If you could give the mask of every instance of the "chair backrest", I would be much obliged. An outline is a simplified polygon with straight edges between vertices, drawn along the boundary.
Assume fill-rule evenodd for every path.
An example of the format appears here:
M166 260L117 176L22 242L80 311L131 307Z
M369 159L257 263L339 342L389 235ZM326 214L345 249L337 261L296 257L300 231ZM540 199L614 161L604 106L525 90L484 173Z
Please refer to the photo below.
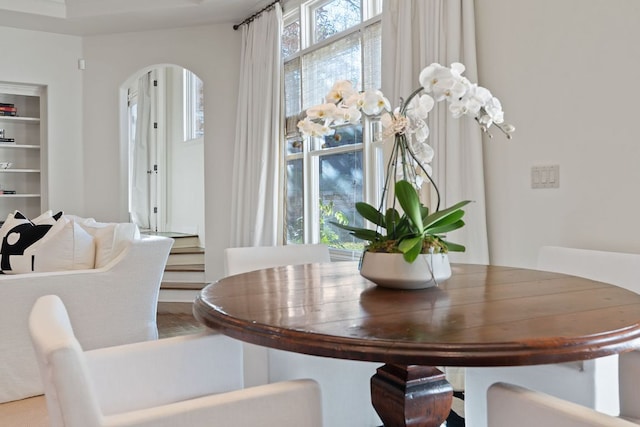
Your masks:
M607 415L584 406L542 393L514 385L503 383L495 383L487 391L487 425L493 427L534 427L543 426L566 427L633 427L638 425L628 421Z
M224 250L225 270L225 276L233 275L265 268L277 267L287 265L295 265L313 263L330 262L330 256L329 249L326 245L320 244L291 244L293 245L254 247L244 247L228 248Z
M83 350L74 335L68 315L62 300L56 295L47 295L39 298L33 306L29 319L29 328L44 385L48 412L51 426L55 427L72 426L97 426L102 416L89 377Z
M541 270L563 273L612 284L640 294L640 254L613 252L550 246L545 246L539 249L537 268Z

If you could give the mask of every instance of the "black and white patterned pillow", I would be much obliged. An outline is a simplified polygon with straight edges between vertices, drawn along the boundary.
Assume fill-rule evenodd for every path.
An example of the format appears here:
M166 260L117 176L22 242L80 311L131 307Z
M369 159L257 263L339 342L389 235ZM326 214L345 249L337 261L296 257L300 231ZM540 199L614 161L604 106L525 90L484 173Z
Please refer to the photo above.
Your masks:
M0 236L1 240L0 249L0 268L3 273L23 273L33 271L33 260L25 259L30 257L25 255L25 251L36 242L43 238L50 229L63 214L63 212L53 215L48 212L37 218L37 223L30 220L23 214L19 210L8 216L6 220L0 229Z

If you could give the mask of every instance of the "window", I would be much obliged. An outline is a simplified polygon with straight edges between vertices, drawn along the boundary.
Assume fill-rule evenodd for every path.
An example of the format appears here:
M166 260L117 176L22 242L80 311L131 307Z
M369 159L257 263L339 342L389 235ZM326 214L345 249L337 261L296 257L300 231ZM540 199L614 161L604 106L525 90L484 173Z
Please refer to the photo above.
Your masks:
M324 243L330 245L334 257L342 253L346 256L363 249L363 243L330 222L336 222L363 227L362 219L355 210L355 203L362 200L376 205L382 159L381 149L374 141L379 133L379 124L364 118L361 124L336 127L336 134L323 138L303 138L295 127L307 108L323 102L326 94L336 80L350 80L358 90L380 87L381 49L381 0L311 0L286 13L282 39L282 52L284 60L286 133L284 153L286 157L285 238L287 243Z
M184 141L189 141L194 139L203 137L204 133L204 100L203 83L195 74L188 70L183 69L183 113Z

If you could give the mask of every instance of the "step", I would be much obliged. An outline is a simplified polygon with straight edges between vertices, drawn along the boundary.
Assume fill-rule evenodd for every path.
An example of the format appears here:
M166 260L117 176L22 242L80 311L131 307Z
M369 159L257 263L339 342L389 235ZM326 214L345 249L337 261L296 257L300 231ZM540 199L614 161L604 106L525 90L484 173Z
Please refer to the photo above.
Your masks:
M193 264L165 265L165 272L204 272L204 263L194 263Z
M201 247L197 246L183 247L177 247L173 246L171 250L171 254L179 255L190 254L203 254L205 253L205 249Z
M145 234L158 236L169 237L174 240L173 248L193 247L197 247L202 246L198 235L192 234L183 233L175 232L161 232L145 231L141 234Z
M188 265L204 265L205 258L204 253L171 253L168 258L166 264L167 266Z
M205 277L204 268L199 268L187 269L181 267L190 267L187 265L184 266L180 265L174 265L172 266L166 266L163 275L162 282L181 282L204 283Z
M207 283L201 282L178 282L162 281L160 289L183 290L195 290L199 291L207 285Z

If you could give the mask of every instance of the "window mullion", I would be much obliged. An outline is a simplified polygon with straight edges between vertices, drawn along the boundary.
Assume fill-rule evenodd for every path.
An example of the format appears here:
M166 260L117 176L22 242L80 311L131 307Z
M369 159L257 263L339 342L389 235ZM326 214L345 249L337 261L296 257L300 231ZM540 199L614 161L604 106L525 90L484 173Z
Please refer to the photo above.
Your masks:
M305 146L305 150L303 163L304 177L304 216L305 218L304 225L305 243L319 243L319 164L319 160L318 156L313 156L310 149L311 141L310 137Z

